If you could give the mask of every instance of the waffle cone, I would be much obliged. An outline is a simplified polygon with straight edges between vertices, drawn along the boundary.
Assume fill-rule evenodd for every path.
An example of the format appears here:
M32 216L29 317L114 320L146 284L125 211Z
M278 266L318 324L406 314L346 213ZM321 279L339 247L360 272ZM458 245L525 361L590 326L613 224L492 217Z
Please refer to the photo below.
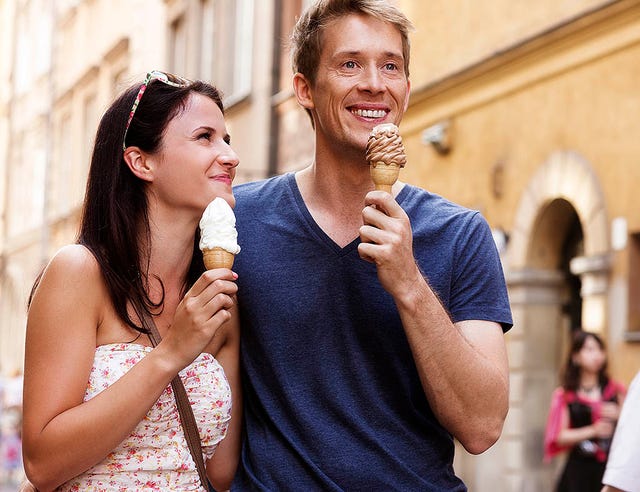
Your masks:
M217 248L203 250L203 258L205 266L208 270L218 268L227 268L231 269L233 265L234 261L234 254L227 251L219 247L215 247Z
M381 190L390 193L393 185L397 180L401 166L393 163L389 164L382 162L372 162L370 166L370 173L376 190Z

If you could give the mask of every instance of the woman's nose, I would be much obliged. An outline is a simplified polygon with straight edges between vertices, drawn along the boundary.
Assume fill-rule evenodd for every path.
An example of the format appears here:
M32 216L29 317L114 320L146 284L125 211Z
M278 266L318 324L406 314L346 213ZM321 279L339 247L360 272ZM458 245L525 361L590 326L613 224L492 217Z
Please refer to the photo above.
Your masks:
M226 148L223 152L219 157L220 162L226 167L235 168L239 163L239 158L235 151L231 147L229 144L226 144Z

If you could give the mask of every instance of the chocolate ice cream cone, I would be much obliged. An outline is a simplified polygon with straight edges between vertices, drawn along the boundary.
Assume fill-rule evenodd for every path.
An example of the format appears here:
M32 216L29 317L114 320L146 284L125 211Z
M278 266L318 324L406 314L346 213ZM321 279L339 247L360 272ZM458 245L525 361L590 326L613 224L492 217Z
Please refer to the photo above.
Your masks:
M369 137L366 148L366 158L370 164L370 173L376 190L382 190L391 193L393 184L397 181L400 169L405 166L406 160L402 140L396 125L389 123L374 127Z
M375 186L375 189L385 191L391 193L393 184L397 181L401 167L393 163L389 164L379 161L370 163L370 173Z

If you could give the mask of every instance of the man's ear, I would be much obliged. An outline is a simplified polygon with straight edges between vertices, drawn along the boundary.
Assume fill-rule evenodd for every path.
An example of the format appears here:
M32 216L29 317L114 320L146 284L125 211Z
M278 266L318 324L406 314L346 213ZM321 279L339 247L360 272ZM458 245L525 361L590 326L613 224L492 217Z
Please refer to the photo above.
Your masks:
M407 85L405 102L403 114L407 111L409 103L411 86L411 83L409 79L407 79Z
M147 155L135 146L129 146L124 152L124 159L131 172L141 180L150 182L153 181L153 167L151 162L147 159Z
M293 87L298 103L304 108L310 110L314 109L315 106L313 101L311 85L307 78L302 74L298 72L294 75L293 80Z

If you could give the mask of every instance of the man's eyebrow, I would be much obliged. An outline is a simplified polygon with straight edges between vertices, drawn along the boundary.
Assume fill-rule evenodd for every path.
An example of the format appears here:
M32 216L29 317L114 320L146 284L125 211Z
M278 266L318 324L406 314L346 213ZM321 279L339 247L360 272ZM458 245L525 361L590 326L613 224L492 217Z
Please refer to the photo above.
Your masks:
M348 50L343 50L335 52L332 56L332 58L335 58L347 56L357 56L363 53L363 50L350 50L346 49ZM383 53L384 57L400 59L405 58L401 52L391 51L387 51Z

